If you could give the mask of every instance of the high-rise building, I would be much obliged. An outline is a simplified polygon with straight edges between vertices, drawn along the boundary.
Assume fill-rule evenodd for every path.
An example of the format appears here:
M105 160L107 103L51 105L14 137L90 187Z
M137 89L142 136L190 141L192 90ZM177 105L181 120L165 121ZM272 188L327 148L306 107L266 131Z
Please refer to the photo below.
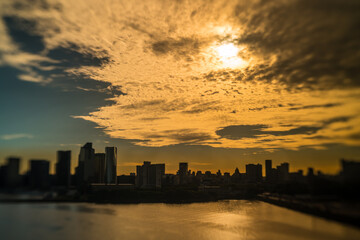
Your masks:
M5 185L8 187L15 187L19 185L20 183L19 167L20 165L20 159L21 158L11 157L7 159L7 166L5 176Z
M104 183L105 179L105 153L95 153L95 159L94 157L95 163L95 183Z
M179 165L179 175L186 175L188 172L188 163L186 162L180 162Z
M137 171L136 176L135 182L137 187L142 188L161 188L162 184L163 177L165 176L165 164L151 164L151 162L145 161L144 160L144 164L141 166L137 166L136 171Z
M45 160L30 160L30 164L29 181L30 187L39 189L43 189L48 187L50 186L50 182L49 167L50 166L49 161Z
M265 160L265 171L266 181L269 182L272 180L272 174L273 176L272 171L273 173L272 168L272 160Z
M117 148L115 147L106 147L105 150L105 183L108 184L116 184L117 178Z
M358 162L350 160L341 159L341 171L340 175L345 183L360 183L360 162Z
M95 175L95 171L94 158L95 152L93 148L92 147L92 143L88 142L90 143L86 143L82 148L81 146L79 157L79 163L77 171L79 175L78 179L82 182L83 181L88 182L86 183L91 183L94 181Z
M289 180L289 163L281 163L281 165L276 167L278 168L277 169L278 181L283 182L285 182Z
M181 162L179 163L178 178L179 178L178 181L179 184L184 184L188 183L188 163L186 162Z
M71 175L70 170L71 172L71 151L57 151L57 155L56 172L56 184L59 186L66 186L66 187L70 186Z
M247 181L252 182L258 182L262 181L262 165L260 164L247 164L246 167L246 177Z

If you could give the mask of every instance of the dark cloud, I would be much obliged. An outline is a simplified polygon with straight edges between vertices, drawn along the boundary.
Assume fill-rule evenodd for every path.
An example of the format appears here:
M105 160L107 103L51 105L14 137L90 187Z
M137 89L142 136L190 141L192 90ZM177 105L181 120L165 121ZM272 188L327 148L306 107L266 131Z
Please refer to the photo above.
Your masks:
M204 112L211 110L215 110L219 109L218 103L215 101L211 101L209 102L201 103L197 103L193 104L193 105L190 109L182 111L182 113L191 114L196 114Z
M292 129L285 131L273 131L265 130L270 126L260 124L258 125L236 125L228 126L216 131L216 134L221 137L233 140L236 140L244 138L255 138L266 135L281 136L301 134L305 134L309 135L317 132L322 127L313 127L305 126Z
M32 53L37 53L43 50L45 47L42 36L36 33L36 22L14 16L7 16L2 18L3 19L8 31L14 42L18 44L21 50Z
M165 40L161 40L153 42L151 45L151 50L157 55L171 54L172 55L176 58L184 58L188 61L192 61L194 56L195 57L198 53L199 54L201 48L204 44L205 42L200 40L196 38L183 37L178 39L169 38Z
M301 134L310 135L315 133L321 129L326 128L330 124L337 122L344 122L348 121L351 117L340 117L336 118L330 119L323 122L318 126L302 126L294 128L289 130L283 131L277 131L267 130L270 126L261 124L255 125L233 125L224 127L216 131L216 134L221 137L233 140L236 140L244 138L256 138L267 135L278 136L298 135Z
M347 122L355 116L344 116L342 117L337 117L329 119L324 121L323 124L324 126L337 122Z
M40 76L48 83L52 80L51 85L55 87L61 87L67 91L77 91L81 90L86 91L95 91L102 92L113 95L122 95L124 94L119 87L115 87L108 83L95 81L86 76L75 75L68 73L67 70L83 66L96 66L98 67L109 62L106 51L96 53L87 51L74 44L67 43L60 47L48 50L45 49L44 40L38 29L39 21L30 20L16 16L4 16L3 20L14 43L16 43L22 51L43 56L56 61L49 61L45 60L21 70L24 71L21 75ZM43 1L34 1L34 4L40 4L41 6L46 3Z
M330 104L325 104L309 105L298 107L294 107L288 109L290 110L300 110L305 109L322 108L328 108L342 105L338 103L328 103Z
M26 1L14 1L13 6L15 9L22 10L39 9L48 10L53 9L60 10L62 9L62 5L59 3L49 3L48 1L44 0L28 0Z
M196 143L205 141L209 140L213 140L212 136L206 133L196 132L194 130L190 129L183 129L179 130L173 130L163 131L163 132L159 134L154 134L148 135L145 137L150 138L157 138L162 139L166 138L176 140L180 142L187 143Z
M325 89L360 86L360 70L358 66L360 59L360 2L356 0L347 0L343 1L333 0L323 0L313 1L309 0L287 1L263 1L256 4L239 4L234 11L234 17L244 31L235 42L240 45L246 45L251 55L255 55L264 63L248 67L240 71L233 72L223 71L219 72L215 78L230 75L234 78L241 81L256 81L270 82L276 80L293 90L306 88L313 89ZM211 74L206 78L211 81Z
M107 57L99 57L95 56L95 53L85 52L82 51L79 46L77 46L73 44L68 44L68 46L64 47L58 47L49 51L47 54L48 57L52 59L60 61L60 63L59 64L55 64L55 66L60 67L64 67L70 68L82 66L100 66L109 62L109 58ZM105 51L104 53L103 51L102 55L106 55Z
M146 101L138 102L133 104L125 105L121 106L122 109L139 109L151 106L158 105L162 104L166 102L165 100L149 100L151 101Z

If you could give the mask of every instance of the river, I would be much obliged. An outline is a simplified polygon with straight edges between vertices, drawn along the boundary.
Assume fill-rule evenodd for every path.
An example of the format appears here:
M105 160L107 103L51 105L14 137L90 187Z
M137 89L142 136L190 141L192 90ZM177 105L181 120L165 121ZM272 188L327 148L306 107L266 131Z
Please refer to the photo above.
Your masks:
M99 239L103 240L122 239L169 239L173 240L180 239L222 239L275 239L280 240L299 239L320 239L333 240L337 239L356 240L360 239L360 229L287 209L259 201L232 200L206 203L180 204L129 204L123 205L79 203L40 203L18 204L0 204L0 239L8 240L29 239L39 240L46 239L80 239L91 240Z

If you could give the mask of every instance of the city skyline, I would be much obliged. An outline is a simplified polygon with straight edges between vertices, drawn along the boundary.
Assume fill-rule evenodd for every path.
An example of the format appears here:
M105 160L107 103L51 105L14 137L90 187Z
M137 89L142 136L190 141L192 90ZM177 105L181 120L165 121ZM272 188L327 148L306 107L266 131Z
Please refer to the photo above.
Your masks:
M92 141L97 151L109 145L117 147L124 173L130 172L132 167L143 160L164 162L175 172L176 162L187 161L195 168L230 169L242 162L256 163L261 159L275 159L280 162L289 162L295 170L313 166L327 173L336 173L339 169L338 158L357 159L360 154L360 114L359 69L357 65L360 61L358 27L358 0L335 1L247 1L243 0L219 1L118 1L106 0L100 4L97 0L82 0L71 3L66 0L41 1L3 0L0 4L0 67L1 76L0 101L0 163L4 163L6 156L17 155L24 159L41 158L56 162L55 151L59 149L75 151L83 142Z
M59 150L55 152L57 157L53 165L51 160L38 158L33 158L26 161L29 164L25 164L21 157L13 156L9 156L4 160L4 164L0 164L0 165L5 165L9 159L20 159L19 168L19 174L25 174L30 170L31 162L35 160L38 161L44 161L49 162L49 174L56 174L59 162L64 158L69 159L70 166L65 167L69 169L69 173L73 175L76 174L76 169L80 167L81 163L82 162L88 161L88 168L90 164L93 171L100 166L96 157L101 157L102 154L104 164L102 168L104 173L103 179L104 183L116 183L111 180L106 180L108 175L111 176L112 173L106 173L113 170L107 170L110 163L111 166L111 161L115 161L113 169L115 168L116 176L131 174L135 173L137 171L137 167L146 162L152 162L145 159L141 162L137 162L130 166L133 170L128 172L121 171L122 166L121 163L121 159L117 159L117 147L112 147L106 146L104 153L95 151L91 142L87 142L84 146L81 147L76 159L72 157L75 153L70 150ZM322 169L318 168L314 168L314 166L308 166L305 168L293 168L289 162L282 162L275 159L263 159L262 162L242 162L241 164L235 165L232 170L228 169L214 168L213 169L209 168L204 165L200 166L196 162L195 164L185 161L180 161L175 164L176 168L166 172L169 174L178 174L179 171L186 172L185 170L181 171L181 164L186 164L186 170L190 165L189 169L192 172L204 171L214 172L221 171L222 173L227 172L231 174L239 169L241 174L249 171L248 166L252 167L258 165L260 165L261 176L268 177L272 164L277 165L281 168L284 166L287 170L287 172L296 172L301 171L305 176L308 172L307 171L311 168L314 173L319 171L323 174L329 174ZM339 167L339 171L330 174L331 175L339 174L341 169L340 160L345 158L338 158ZM95 176L85 172L91 171L83 169L85 175L89 175L84 178L94 177ZM82 151L87 148L91 151L92 156L88 156L88 154ZM155 161L151 164L163 164L169 166L168 164L159 161ZM354 162L355 159L348 159ZM115 152L115 156L111 153L111 152ZM193 166L199 166L197 169ZM61 169L65 169L63 165ZM270 160L270 166L268 164Z
M134 239L221 239L301 239L305 240L360 239L360 27L360 0L78 0L0 0L0 223L1 239Z

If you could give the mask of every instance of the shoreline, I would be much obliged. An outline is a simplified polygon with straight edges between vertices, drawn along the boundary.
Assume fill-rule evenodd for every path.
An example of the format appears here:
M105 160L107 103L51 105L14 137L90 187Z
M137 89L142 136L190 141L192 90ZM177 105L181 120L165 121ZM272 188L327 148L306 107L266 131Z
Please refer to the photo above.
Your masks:
M258 195L257 199L264 202L288 209L307 214L314 216L320 217L327 220L330 220L360 228L360 209L351 209L347 202L342 202L320 201L309 200L311 201L306 201L293 198L292 199L286 198L277 198L270 196ZM335 210L334 205L338 206ZM353 215L348 213L352 211Z
M112 199L99 200L97 199L21 199L0 199L0 204L27 204L50 203L83 203L106 204L119 204L123 205L130 204L152 204L156 203L171 204L183 204L202 203L232 200L237 200L260 201L299 212L345 224L358 228L360 228L360 208L353 208L346 202L316 201L312 199L307 201L298 199L298 198L286 196L276 196L260 194L256 196L223 196L221 197L217 196L197 198L184 198L175 200L171 198L166 199L160 198L142 198ZM336 204L337 208L333 208Z

